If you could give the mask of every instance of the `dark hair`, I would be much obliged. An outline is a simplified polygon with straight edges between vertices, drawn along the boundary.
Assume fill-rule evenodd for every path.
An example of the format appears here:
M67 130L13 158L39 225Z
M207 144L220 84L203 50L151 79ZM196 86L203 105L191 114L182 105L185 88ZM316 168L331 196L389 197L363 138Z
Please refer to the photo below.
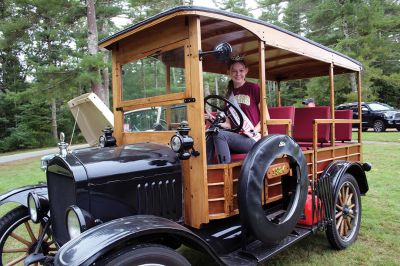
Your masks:
M247 68L247 66L246 62L242 59L230 59L228 63L228 70L230 70L231 66L237 63L241 64L245 67ZM227 88L226 98L229 98L230 94L232 93L234 88L233 82L231 79L228 83Z

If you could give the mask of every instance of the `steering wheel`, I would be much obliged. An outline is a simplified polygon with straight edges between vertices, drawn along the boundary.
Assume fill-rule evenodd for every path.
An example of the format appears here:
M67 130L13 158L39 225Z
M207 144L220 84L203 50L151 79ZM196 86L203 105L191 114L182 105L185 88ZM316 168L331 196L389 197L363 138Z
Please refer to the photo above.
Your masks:
M234 132L239 132L242 128L244 121L243 117L240 110L227 99L224 97L217 95L208 95L204 100L205 104L217 109L219 111L223 112L233 123L233 124L237 126L230 129L225 129L223 130ZM221 106L214 105L211 101L211 99L217 99L222 101L225 103L223 107ZM239 123L236 125L236 122L233 116L229 110L230 106L237 114L239 119ZM217 126L214 123L213 124L213 126Z

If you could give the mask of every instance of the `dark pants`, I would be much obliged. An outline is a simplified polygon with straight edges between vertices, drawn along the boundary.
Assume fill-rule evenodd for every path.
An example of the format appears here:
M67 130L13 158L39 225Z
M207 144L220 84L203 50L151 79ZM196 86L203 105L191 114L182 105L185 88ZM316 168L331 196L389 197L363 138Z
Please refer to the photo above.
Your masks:
M207 160L208 164L212 164L214 161L215 151L217 154L219 163L231 163L231 153L248 153L256 141L249 137L232 132L220 130L219 132L208 136L206 144L207 154Z

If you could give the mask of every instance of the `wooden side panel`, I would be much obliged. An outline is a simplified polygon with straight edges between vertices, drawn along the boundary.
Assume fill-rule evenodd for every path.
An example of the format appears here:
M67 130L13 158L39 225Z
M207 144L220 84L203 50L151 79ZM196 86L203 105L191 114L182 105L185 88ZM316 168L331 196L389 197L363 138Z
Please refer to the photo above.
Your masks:
M119 50L118 57L119 61L123 64L135 58L142 57L141 54L148 52L157 48L177 42L188 38L187 24L185 21L185 17L176 17L170 20L165 21L147 29L146 31L142 31L128 37L124 39L119 42L120 52Z

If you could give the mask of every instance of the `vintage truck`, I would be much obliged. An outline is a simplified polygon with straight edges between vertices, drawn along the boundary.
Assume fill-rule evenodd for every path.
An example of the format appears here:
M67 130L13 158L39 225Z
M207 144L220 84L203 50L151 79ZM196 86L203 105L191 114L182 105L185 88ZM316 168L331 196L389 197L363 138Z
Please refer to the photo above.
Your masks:
M356 240L361 224L361 197L369 190L365 172L372 167L362 159L362 123L360 115L354 120L350 111L335 112L334 76L354 74L358 81L358 110L361 115L361 81L362 65L357 61L303 37L262 21L236 14L202 7L180 6L154 16L100 41L99 46L112 52L113 130L107 129L99 139L99 146L69 152L66 142L60 141L60 153L48 162L46 170L47 183L19 188L1 195L1 203L16 202L21 204L0 219L0 255L2 265L31 264L78 265L188 265L190 260L175 250L182 244L206 253L221 265L254 265L265 261L287 247L319 230L324 230L333 249L344 249ZM220 95L205 95L204 77L208 74L226 75L226 60L232 55L240 55L246 60L249 70L248 78L256 78L260 87L261 137L248 154L232 154L233 162L226 164L206 164L206 135L215 133L216 124L205 126L204 113L205 107L226 116L231 103ZM303 109L281 105L281 82L327 76L331 105ZM154 110L161 107L163 124L159 130L130 130L127 113L137 110ZM267 106L267 82L275 87L277 106ZM351 125L358 124L358 139L351 139ZM233 129L239 131L242 121Z

